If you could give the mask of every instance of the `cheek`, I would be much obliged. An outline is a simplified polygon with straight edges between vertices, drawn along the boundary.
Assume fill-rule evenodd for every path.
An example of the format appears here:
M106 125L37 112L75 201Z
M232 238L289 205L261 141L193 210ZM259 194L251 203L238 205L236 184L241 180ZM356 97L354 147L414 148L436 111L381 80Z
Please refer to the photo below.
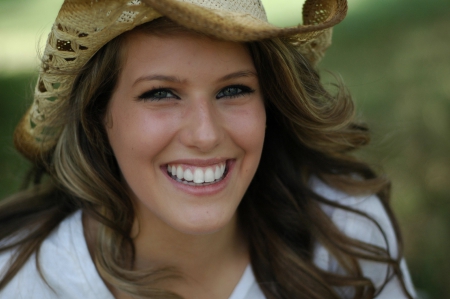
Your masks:
M255 154L259 162L259 155L261 154L265 136L266 116L264 105L263 105L262 101L243 109L234 112L232 117L229 121L230 130L235 141L240 147L244 149L247 154Z
M111 122L106 128L109 140L117 160L121 168L132 167L126 163L135 160L152 159L166 146L170 139L171 133L169 129L175 127L167 125L171 118L163 115L152 115L151 111L144 109L134 109L122 106L118 107L112 106L110 114Z

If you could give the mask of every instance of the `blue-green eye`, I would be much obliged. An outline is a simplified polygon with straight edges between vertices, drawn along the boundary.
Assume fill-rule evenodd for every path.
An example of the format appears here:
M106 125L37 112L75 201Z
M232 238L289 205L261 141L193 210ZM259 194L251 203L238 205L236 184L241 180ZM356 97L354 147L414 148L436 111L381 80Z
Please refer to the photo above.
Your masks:
M178 99L178 98L171 90L163 88L157 88L159 89L154 89L146 92L137 97L141 100L154 101L156 101L173 98Z
M216 95L216 99L227 98L233 98L245 95L254 92L254 90L246 86L240 85L234 85L232 86L228 86L219 91L220 92Z

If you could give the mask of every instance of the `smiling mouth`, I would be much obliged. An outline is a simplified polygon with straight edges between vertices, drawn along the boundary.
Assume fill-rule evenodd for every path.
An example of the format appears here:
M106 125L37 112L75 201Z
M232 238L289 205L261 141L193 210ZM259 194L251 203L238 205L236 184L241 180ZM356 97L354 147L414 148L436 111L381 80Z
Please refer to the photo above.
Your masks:
M227 162L223 162L217 164L205 167L188 166L184 165L168 164L167 167L167 172L170 178L176 181L187 185L196 186L205 186L217 183L223 180L226 176L228 172Z

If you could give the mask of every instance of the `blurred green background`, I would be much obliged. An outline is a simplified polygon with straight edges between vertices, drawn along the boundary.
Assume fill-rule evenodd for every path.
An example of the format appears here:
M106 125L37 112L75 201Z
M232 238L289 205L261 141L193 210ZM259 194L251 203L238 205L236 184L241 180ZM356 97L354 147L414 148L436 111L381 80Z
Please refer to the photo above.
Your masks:
M392 204L397 214L403 230L405 252L413 279L421 298L448 298L450 293L450 263L446 256L450 251L450 44L450 0L349 0L349 14L346 20L334 29L334 43L320 67L325 82L332 81L328 71L341 76L353 94L360 117L370 124L373 136L373 143L360 154L380 171L386 173L393 181ZM38 65L38 56L62 0L0 0L0 199L12 193L19 187L29 163L16 153L12 144L12 133L16 124L30 103ZM280 26L299 24L302 1L286 0L264 0L270 20Z

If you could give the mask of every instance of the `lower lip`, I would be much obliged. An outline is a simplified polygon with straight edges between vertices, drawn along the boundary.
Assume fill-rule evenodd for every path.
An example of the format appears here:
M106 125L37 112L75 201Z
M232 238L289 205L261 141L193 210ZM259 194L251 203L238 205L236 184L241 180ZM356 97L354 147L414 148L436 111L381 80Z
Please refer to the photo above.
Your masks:
M221 180L216 183L206 185L202 186L203 185L196 186L188 185L177 181L171 178L167 172L167 166L161 167L162 172L168 179L172 183L179 189L184 192L192 195L199 196L203 196L212 195L216 194L220 192L225 188L229 181L233 170L235 165L235 160L227 160L226 163L227 172L225 177Z

